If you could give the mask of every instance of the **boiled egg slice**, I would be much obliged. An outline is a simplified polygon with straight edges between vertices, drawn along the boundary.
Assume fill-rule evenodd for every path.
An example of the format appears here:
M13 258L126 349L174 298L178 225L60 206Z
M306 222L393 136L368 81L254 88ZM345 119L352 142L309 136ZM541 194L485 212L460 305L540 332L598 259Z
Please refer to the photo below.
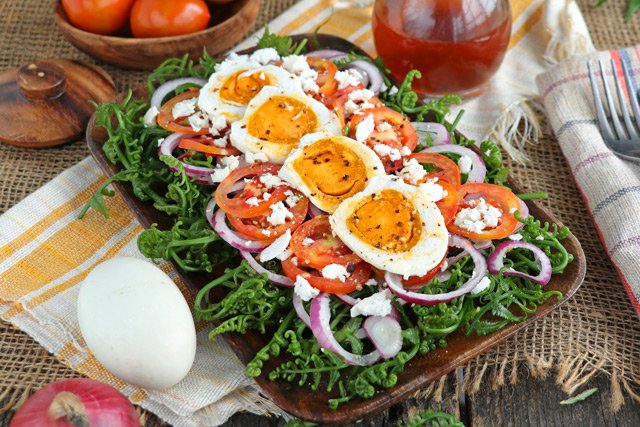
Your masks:
M308 197L313 204L326 212L333 213L342 201L365 189L371 177L384 174L384 167L378 156L369 148L348 137L319 132L304 136L301 140L299 146L290 153L279 173L280 177Z
M232 65L227 66L212 74L207 84L201 89L197 104L199 108L210 116L223 115L229 124L243 117L248 103L266 86L277 86L285 90L293 92L302 92L302 87L299 78L280 67L269 65L256 67L255 61L235 61Z
M342 202L329 218L333 231L351 250L373 266L406 277L424 275L438 264L446 254L448 243L448 234L443 217L435 203L430 201L420 189L405 183L398 177L385 175L371 177L365 190Z
M307 96L301 91L290 91L279 87L265 86L257 96L250 101L244 116L241 120L231 124L230 140L233 146L245 153L264 153L272 163L283 164L290 152L297 147L302 137L308 134L321 131L335 135L341 135L340 123L336 115L321 103Z

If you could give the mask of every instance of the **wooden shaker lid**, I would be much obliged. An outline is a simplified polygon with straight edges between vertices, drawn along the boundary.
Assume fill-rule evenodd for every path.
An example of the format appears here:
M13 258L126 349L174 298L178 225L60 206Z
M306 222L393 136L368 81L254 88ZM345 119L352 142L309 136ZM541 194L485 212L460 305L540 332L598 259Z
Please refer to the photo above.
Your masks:
M9 70L0 76L0 141L20 147L38 148L54 146L80 138L83 134L89 120L95 109L88 101L99 103L111 100L115 94L115 86L113 80L100 68L80 61L57 59L33 61L22 67Z

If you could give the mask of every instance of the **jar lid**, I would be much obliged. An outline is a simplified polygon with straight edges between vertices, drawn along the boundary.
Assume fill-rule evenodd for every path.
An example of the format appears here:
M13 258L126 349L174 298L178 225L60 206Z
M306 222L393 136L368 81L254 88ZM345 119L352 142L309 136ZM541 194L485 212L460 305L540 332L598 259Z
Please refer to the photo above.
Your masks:
M55 146L77 139L82 136L88 122L95 109L88 101L99 103L111 100L115 94L115 84L109 75L99 67L79 61L60 59L37 60L21 67L12 69L0 75L0 141L20 147L39 148Z

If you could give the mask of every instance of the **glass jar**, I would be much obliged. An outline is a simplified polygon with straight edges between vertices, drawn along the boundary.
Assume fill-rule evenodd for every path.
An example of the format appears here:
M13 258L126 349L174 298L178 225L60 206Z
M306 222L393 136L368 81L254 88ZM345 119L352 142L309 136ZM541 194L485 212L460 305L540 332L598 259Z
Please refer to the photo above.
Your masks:
M420 70L422 77L413 81L413 90L421 94L436 96L448 94L456 94L466 97L481 94L489 80L500 66L507 49L511 33L511 10L507 0L375 0L372 19L372 27L375 46L385 65L398 80L402 81L407 73L413 69Z

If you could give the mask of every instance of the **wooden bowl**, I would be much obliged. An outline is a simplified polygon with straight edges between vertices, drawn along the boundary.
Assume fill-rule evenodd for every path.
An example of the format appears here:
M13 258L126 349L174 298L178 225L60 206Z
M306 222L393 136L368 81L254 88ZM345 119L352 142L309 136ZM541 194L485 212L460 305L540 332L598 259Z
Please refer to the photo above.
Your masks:
M205 47L208 54L215 55L224 52L245 36L248 30L257 17L260 0L235 0L229 3L210 5L212 17L208 27L200 32L179 36L155 38L134 38L128 27L113 35L103 35L91 33L75 27L71 24L60 0L58 0L54 8L54 17L57 25L64 36L74 46L92 56L105 62L125 68L148 70L154 69L167 58L181 57L188 53L191 59L201 58Z

